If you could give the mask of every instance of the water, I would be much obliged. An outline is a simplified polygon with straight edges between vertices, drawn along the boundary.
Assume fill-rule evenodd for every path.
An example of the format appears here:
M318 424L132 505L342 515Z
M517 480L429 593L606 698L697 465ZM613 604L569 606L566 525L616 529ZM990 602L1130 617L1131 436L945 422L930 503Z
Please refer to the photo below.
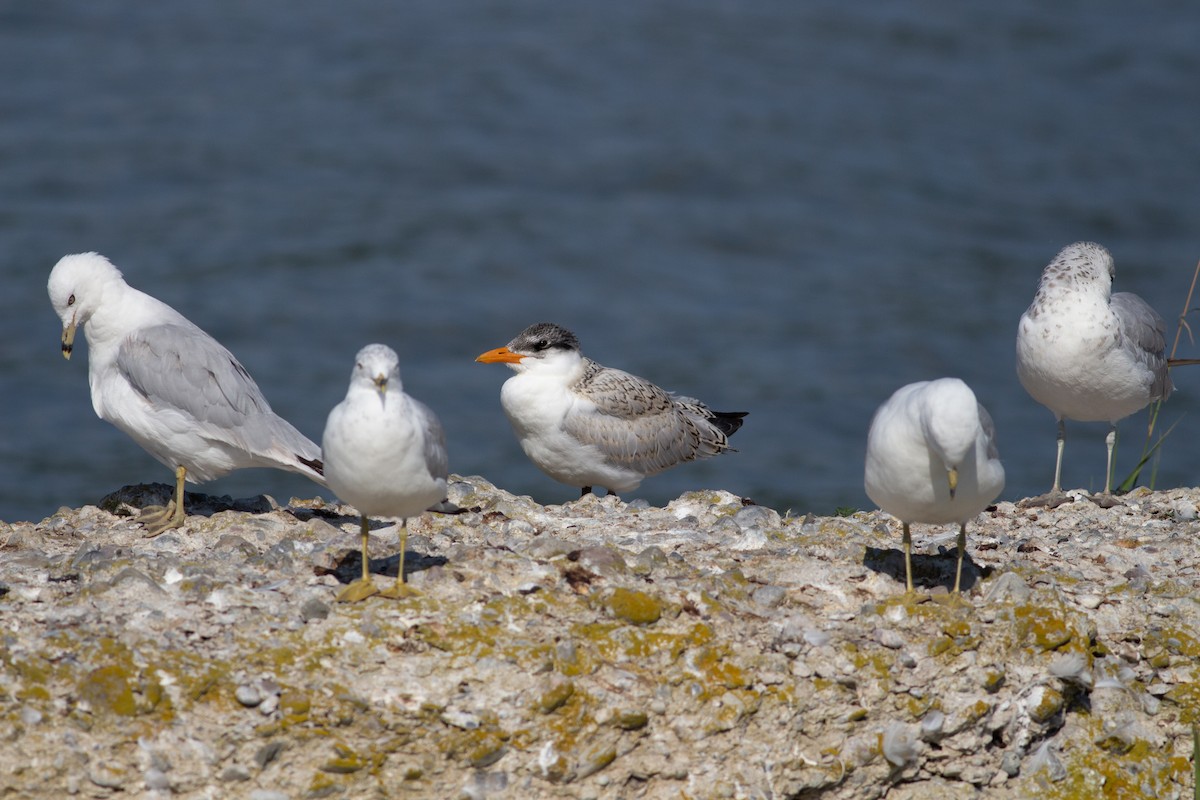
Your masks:
M1198 257L1200 151L1200 10L1185 0L1137 6L1124 3L778 2L424 2L93 4L48 0L0 7L0 388L6 428L0 447L0 520L39 519L63 505L82 505L126 483L170 480L169 472L91 412L84 349L64 363L44 281L62 254L95 249L113 258L132 284L167 301L217 337L248 366L277 411L318 442L327 412L343 396L355 351L374 340L400 351L406 388L438 410L448 431L452 469L552 503L575 496L525 461L497 402L507 369L472 362L534 321L553 320L577 331L587 354L724 409L751 412L732 454L649 478L635 494L659 504L691 488L721 487L782 509L827 513L839 506L870 507L861 485L866 431L873 409L902 383L949 374L967 379L996 419L1010 498L1044 492L1053 477L1054 419L1023 392L1014 375L1014 331L1045 263L1067 242L1093 238L1115 252L1119 288L1139 292L1175 325ZM1178 422L1159 464L1157 486L1195 484L1195 375L1181 371L1164 419ZM1102 487L1104 425L1069 424L1064 482L1071 486ZM255 469L207 485L216 493L312 496L316 487L296 475ZM1143 414L1122 423L1121 473L1135 462L1146 420ZM1185 336L1180 355L1198 355Z

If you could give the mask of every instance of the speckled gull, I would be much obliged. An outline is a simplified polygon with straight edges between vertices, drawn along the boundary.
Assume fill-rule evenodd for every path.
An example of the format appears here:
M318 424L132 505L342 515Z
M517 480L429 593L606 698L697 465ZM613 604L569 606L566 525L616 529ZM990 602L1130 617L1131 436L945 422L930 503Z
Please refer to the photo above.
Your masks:
M728 438L741 427L745 412L715 412L696 400L675 396L644 379L616 369L605 367L581 355L578 339L572 332L550 322L530 326L505 346L483 353L475 360L485 363L505 363L517 373L503 384L500 400L526 455L547 475L567 485L579 487L586 496L595 485L616 493L633 490L647 477L688 461L715 456L729 449Z
M896 391L876 412L869 429L865 471L865 490L870 499L902 522L907 591L913 591L910 523L959 523L958 554L954 591L959 593L967 523L994 501L1004 487L1004 470L997 452L993 421L967 384L955 377L909 384Z
M184 482L203 483L239 468L272 467L300 473L324 486L320 448L275 413L245 368L223 346L168 305L127 285L118 269L97 252L64 256L51 271L48 286L50 300L63 325L62 353L70 359L77 329L82 327L88 343L91 396L96 414L121 430L176 474L175 496L165 508L146 508L141 518L150 536L180 525L185 521Z
M1109 422L1104 496L1111 493L1116 423L1156 400L1167 398L1172 389L1165 352L1165 322L1141 297L1131 293L1110 293L1115 272L1113 258L1104 246L1084 241L1063 248L1044 270L1033 302L1020 319L1016 346L1018 379L1032 397L1055 414L1057 421L1057 454L1052 495L1060 495L1066 419Z
M338 600L357 601L377 593L398 599L416 593L403 582L408 519L445 499L447 490L448 462L444 433L440 422L430 409L404 392L396 352L383 344L370 344L358 352L345 399L329 412L322 443L327 483L340 499L355 507L361 518L362 554L362 576L339 593ZM380 592L371 582L368 564L368 515L391 517L400 519L400 559L395 585Z

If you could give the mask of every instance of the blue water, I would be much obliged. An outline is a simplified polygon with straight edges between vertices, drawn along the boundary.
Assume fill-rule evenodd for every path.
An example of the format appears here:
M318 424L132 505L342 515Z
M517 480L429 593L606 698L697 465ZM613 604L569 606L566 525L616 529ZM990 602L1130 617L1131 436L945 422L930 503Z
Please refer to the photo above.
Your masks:
M1014 331L1044 265L1065 243L1092 238L1114 251L1118 288L1142 293L1175 327L1200 249L1200 8L1188 0L1036 3L654 0L625 4L566 2L239 2L104 4L44 0L0 5L0 384L5 428L0 447L0 520L39 519L63 505L83 505L126 483L170 480L170 473L91 411L84 350L65 363L44 282L62 254L95 249L115 260L132 284L174 305L228 346L250 369L277 411L318 442L328 410L342 398L356 349L377 340L400 351L406 388L438 411L448 431L452 469L552 503L575 496L525 461L497 402L506 368L472 362L532 322L551 319L576 331L587 354L724 409L751 412L731 454L652 477L634 494L659 504L691 488L718 487L797 513L869 505L861 485L866 430L874 408L904 382L952 374L968 380L996 420L1010 499L1047 490L1053 473L1054 417L1023 392L1014 374ZM1163 419L1178 422L1159 463L1157 486L1196 484L1196 373L1180 371ZM1103 425L1069 424L1065 483L1097 489L1103 484ZM298 475L255 469L207 485L214 493L312 496L317 488ZM1135 462L1146 424L1142 414L1122 423L1121 473ZM1200 355L1185 335L1179 355Z

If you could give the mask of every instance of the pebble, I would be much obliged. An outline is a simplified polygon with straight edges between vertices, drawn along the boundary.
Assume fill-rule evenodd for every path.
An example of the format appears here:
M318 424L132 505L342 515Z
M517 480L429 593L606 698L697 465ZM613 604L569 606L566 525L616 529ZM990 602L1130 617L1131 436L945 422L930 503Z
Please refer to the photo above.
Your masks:
M235 692L235 697L239 703L246 707L252 708L258 706L264 699L259 689L251 685L246 684L238 686Z
M752 598L755 603L765 608L775 608L783 604L786 599L787 595L786 591L781 587L777 586L762 586L754 591Z
M300 607L300 614L303 621L308 622L327 619L330 613L330 606L318 597L312 596L303 601Z
M884 647L891 649L899 649L905 646L907 642L904 636L899 632L890 628L877 628L874 632L875 641Z
M88 767L87 774L88 780L97 786L109 789L123 789L127 777L122 770L105 764L93 764Z
M224 783L241 782L249 780L251 776L248 770L239 765L232 765L223 769L219 776L219 780Z
M152 767L145 772L144 777L144 782L145 788L151 791L168 791L170 788L170 781L168 776L164 771Z

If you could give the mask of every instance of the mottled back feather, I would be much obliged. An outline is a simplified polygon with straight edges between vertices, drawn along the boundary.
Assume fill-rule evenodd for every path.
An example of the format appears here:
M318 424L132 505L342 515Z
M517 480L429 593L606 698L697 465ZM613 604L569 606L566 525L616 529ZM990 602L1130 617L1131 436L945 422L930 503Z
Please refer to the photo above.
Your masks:
M595 406L595 412L570 415L564 421L564 430L579 441L597 447L613 462L648 475L655 474L682 462L718 455L728 449L727 434L714 421L715 414L703 404L690 399L677 398L649 381L620 370L604 367L585 357L585 373L574 389L585 393ZM733 431L741 425L739 417Z

